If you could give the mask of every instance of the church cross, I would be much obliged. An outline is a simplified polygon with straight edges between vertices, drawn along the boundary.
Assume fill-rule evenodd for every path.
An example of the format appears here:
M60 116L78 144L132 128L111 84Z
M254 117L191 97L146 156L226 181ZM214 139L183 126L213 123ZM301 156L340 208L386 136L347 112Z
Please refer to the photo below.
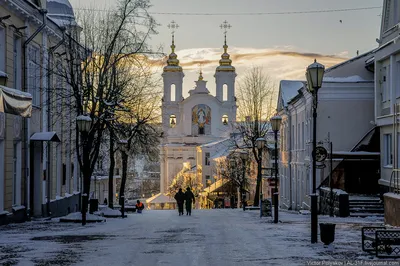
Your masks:
M175 29L176 31L179 27L179 26L173 19L169 25L168 23L168 27L171 31L172 35L172 44L171 46L172 52L173 54L175 50L174 37Z
M225 40L225 46L226 44L226 36L228 31L232 26L225 20L220 26L220 27L223 31Z
M168 23L168 27L171 31L172 35L174 35L175 31L176 30L180 27L179 26L173 19L169 25Z

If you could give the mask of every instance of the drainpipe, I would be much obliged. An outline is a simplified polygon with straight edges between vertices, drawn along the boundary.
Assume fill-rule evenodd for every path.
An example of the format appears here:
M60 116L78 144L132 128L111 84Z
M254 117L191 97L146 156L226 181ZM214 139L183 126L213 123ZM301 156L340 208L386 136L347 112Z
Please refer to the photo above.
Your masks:
M25 197L24 204L27 210L28 217L31 216L30 211L30 153L30 118L25 119L24 128L26 141L25 158L25 163L26 167L25 172L26 177L24 189L25 191ZM47 12L46 8L39 11L43 16L43 24L23 43L24 61L24 86L27 91L27 87L28 71L27 64L28 60L27 59L29 55L28 50L28 44L46 27L47 21Z

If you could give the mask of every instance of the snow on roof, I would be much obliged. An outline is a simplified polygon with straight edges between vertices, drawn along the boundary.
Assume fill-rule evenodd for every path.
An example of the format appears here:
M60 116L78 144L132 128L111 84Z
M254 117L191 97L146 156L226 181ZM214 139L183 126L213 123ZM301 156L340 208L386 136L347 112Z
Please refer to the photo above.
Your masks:
M280 91L284 106L287 106L288 102L296 96L298 95L298 90L302 88L304 85L305 84L301 81L285 80L281 80L280 83Z
M353 75L355 76L341 77L325 77L323 78L323 82L347 82L351 83L356 82L373 82L373 80L366 80L361 77L357 75Z
M146 202L146 203L150 204L149 203L157 204L155 203L175 203L176 201L172 198L168 196L163 193L159 193L152 197L147 199Z
M344 151L333 151L333 154L340 155L355 155L353 156L360 155L380 155L380 153L378 152L372 152L358 151L354 152Z
M362 58L370 55L375 53L377 51L374 49L372 50L371 50L358 56L351 58L341 63L335 65L325 70L325 73L328 73L333 70L343 66L347 64L351 63Z

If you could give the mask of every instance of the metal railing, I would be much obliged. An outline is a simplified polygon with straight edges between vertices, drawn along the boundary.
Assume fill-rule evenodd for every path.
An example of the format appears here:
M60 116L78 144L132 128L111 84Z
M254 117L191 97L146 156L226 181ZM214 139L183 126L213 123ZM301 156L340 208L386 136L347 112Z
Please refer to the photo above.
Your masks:
M400 182L398 174L400 171L400 169L393 169L391 175L389 187L390 192L397 194L400 194Z

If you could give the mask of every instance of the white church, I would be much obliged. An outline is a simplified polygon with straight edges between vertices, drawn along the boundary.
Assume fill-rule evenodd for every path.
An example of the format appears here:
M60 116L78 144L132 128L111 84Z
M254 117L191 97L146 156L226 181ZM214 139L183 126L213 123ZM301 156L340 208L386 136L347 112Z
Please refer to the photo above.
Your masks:
M174 35L172 35L171 53L163 70L163 83L162 116L163 137L160 148L160 189L161 193L147 200L147 204L154 207L158 204L162 204L162 208L174 208L175 200L167 195L171 183L178 173L186 169L195 173L197 181L205 188L215 182L213 175L213 159L221 156L229 151L230 136L232 132L231 124L236 120L237 107L235 93L235 86L236 72L228 53L225 33L225 43L223 47L224 51L215 72L216 95L211 95L207 87L201 71L198 79L195 88L189 91L189 97L183 98L183 83L184 73L175 52Z

